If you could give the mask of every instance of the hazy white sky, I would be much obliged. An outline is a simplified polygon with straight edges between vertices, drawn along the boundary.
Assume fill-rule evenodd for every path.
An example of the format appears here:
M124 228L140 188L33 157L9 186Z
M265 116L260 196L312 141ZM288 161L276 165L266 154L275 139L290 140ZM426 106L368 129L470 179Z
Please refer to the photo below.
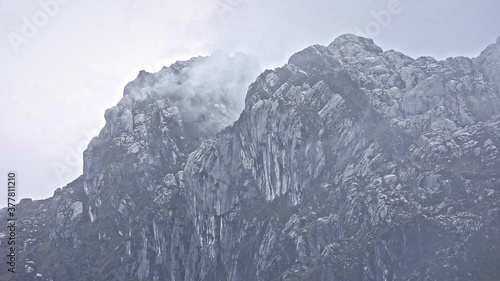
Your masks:
M89 140L103 125L104 110L117 103L122 94L124 85L135 78L140 70L155 72L177 60L200 55L208 55L219 49L231 53L238 51L256 56L264 67L271 68L283 65L291 54L313 44L327 44L342 33L362 32L373 37L382 48L399 50L411 56L431 55L440 59L458 55L475 56L500 35L500 18L497 14L500 9L499 0L441 0L354 0L350 1L328 0L176 0L0 0L0 91L2 106L0 114L0 172L5 178L8 170L16 170L19 174L18 198L46 198L82 173L82 152ZM6 192L0 193L0 206L5 206Z

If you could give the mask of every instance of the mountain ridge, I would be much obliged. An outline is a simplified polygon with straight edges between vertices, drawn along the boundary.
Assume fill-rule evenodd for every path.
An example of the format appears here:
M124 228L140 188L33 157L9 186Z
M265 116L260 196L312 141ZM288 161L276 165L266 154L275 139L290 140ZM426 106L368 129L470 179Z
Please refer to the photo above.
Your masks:
M196 95L206 85L218 85L211 80L218 64L188 74L197 78L187 82L185 87L168 87L185 78L162 68L159 75L141 72L136 82L129 83L118 106L106 111L107 124L85 153L84 175L46 200L37 202L26 201L20 211L36 217L23 223L40 233L33 238L41 240L23 248L22 257L37 264L27 263L21 280L27 280L39 272L45 280L135 280L433 280L493 280L500 272L497 246L500 239L500 207L498 203L500 160L497 153L500 142L500 43L491 45L475 59L460 57L438 61L429 57L411 58L395 51L384 51L370 39L344 34L327 46L314 45L293 55L285 66L264 72L250 85L240 117L231 125L237 114L227 114L235 103L225 100L219 88L210 87L204 95ZM170 82L155 88L158 76ZM239 72L247 77L253 76L242 67ZM231 82L237 75L224 82L234 92Z

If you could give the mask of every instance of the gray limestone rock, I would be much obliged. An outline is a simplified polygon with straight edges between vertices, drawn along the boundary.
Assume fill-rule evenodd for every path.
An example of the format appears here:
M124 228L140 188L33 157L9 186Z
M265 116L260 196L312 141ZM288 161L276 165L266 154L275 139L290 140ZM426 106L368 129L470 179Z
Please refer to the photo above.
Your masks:
M352 280L374 281L397 280L498 280L500 268L500 43L491 45L477 58L452 57L441 62L427 56L414 59L392 50L384 51L371 40L344 34L328 46L315 45L295 53L283 67L265 71L256 78L256 62L244 55L228 58L220 54L177 63L156 73L141 72L136 80L126 85L123 100L105 113L107 124L84 153L84 174L48 199L40 201L23 200L19 205L20 246L19 259L24 270L16 280L97 280L245 281ZM6 242L6 235L0 232L0 247ZM6 209L0 211L0 219L5 219Z

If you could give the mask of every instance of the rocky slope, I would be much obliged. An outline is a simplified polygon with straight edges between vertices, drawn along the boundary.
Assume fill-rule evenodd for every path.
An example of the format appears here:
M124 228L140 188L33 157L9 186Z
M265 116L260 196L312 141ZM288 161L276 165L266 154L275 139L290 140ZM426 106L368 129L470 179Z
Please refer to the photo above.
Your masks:
M42 280L150 280L153 275L162 280L169 278L177 281L182 276L189 248L192 224L186 216L186 201L173 176L183 169L189 154L200 146L203 140L213 137L219 131L236 120L244 106L244 97L249 85L261 71L256 59L240 54L230 58L219 52L209 57L198 57L185 62L180 61L153 74L141 71L136 79L125 87L124 95L118 105L106 111L106 125L98 136L92 140L84 154L84 174L66 187L57 190L52 198L41 201L23 200L18 206L18 242L19 246L17 280L32 280L40 273ZM0 274L0 281L12 277L4 271ZM6 247L5 242L1 237L0 247ZM0 218L4 220L5 210L1 211ZM152 255L152 246L158 254Z
M246 70L254 63L240 55L237 72L230 67L220 72L217 61L200 68L192 64L200 59L174 65L155 74L141 73L137 79L126 87L124 97L118 106L106 112L107 125L85 152L84 175L43 202L26 200L18 206L23 230L22 267L17 280L32 280L38 272L41 280L187 280L194 281L353 280L498 280L500 268L500 39L474 59L459 57L438 61L429 57L414 59L395 51L384 51L369 39L344 34L328 46L312 46L292 56L285 66L262 73L248 90L243 111L236 122L231 125L239 104L232 99L252 72ZM226 77L223 88L212 77Z

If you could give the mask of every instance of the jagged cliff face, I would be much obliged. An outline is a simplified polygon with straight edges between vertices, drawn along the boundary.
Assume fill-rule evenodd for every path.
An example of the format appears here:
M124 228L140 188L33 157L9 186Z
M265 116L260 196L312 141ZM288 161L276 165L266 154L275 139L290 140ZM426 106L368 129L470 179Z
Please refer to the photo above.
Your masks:
M20 280L29 280L37 271L47 280L211 280L215 281L324 280L496 280L500 272L500 155L500 41L488 47L477 59L461 57L438 61L428 57L413 59L395 51L384 51L368 39L345 34L328 46L312 46L292 56L284 67L262 73L249 88L244 105L234 98L253 73L255 63L243 56L215 60L199 59L176 64L155 74L143 73L126 87L122 102L106 112L107 125L85 152L84 175L46 201L24 201L19 207L25 218L20 223L28 230L22 237L26 243L20 256L29 260ZM225 77L223 85L212 77ZM228 127L239 113L243 111L236 122Z
M184 173L184 188L196 231L201 238L204 259L212 261L201 280L266 280L493 280L499 271L498 198L500 163L498 157L500 132L500 96L495 84L497 78L499 45L489 47L476 62L467 58L452 58L439 62L431 58L412 59L394 51L384 52L370 40L351 36L342 36L327 47L313 46L292 56L285 67L263 73L251 87L247 96L245 111L237 122L191 155Z
M251 57L240 54L230 58L218 52L208 58L200 57L184 62L178 62L153 74L141 71L136 79L125 87L124 96L118 105L106 111L106 124L99 136L93 139L84 154L84 174L66 187L56 191L53 198L36 202L25 200L19 206L20 225L24 227L19 233L19 240L26 243L19 254L18 280L32 280L38 272L47 280L182 280L191 248L192 223L187 216L186 201L174 176L184 168L188 155L200 146L202 141L215 136L217 132L236 120L244 107L244 97L249 85L261 71L258 62Z

